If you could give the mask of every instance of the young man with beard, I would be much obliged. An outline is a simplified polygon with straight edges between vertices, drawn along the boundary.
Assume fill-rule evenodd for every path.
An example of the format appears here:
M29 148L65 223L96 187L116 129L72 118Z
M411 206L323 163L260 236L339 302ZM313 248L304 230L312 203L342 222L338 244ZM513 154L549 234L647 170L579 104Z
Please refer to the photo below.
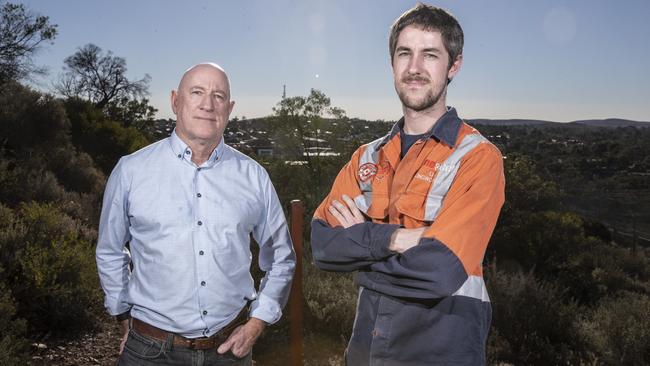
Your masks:
M404 115L386 136L360 147L338 175L329 194L314 213L311 241L314 259L321 269L335 271L358 271L355 280L360 292L353 331L346 353L347 365L484 365L486 341L491 317L491 308L482 274L482 260L504 199L504 178L501 152L474 129L459 118L455 109L446 106L447 86L460 69L462 62L463 32L456 19L440 8L419 4L398 18L391 28L389 45L395 88L401 101Z

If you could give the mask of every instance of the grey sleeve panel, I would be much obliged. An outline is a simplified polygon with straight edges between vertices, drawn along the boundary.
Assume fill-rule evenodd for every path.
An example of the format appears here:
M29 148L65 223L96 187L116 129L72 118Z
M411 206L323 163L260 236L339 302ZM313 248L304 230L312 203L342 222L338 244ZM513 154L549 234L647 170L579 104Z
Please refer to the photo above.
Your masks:
M468 276L459 258L445 245L436 239L424 238L418 245L401 254L390 257L383 261L374 263L369 267L370 271L359 273L357 280L358 284L387 295L406 298L435 299L450 296L456 292L465 282Z
M399 228L399 225L381 224L366 222L355 225L348 228L338 227L332 227L322 220L314 219L311 224L311 240L312 254L315 262L318 267L325 270L347 272L364 268L375 262L383 260L393 254L388 248L391 236L395 230Z

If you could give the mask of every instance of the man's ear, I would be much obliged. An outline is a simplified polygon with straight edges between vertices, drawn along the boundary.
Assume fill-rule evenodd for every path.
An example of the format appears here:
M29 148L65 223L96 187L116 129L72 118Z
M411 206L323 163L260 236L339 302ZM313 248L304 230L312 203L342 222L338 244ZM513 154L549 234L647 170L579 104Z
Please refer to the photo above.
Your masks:
M171 96L170 98L172 110L174 114L177 114L176 102L177 102L178 95L176 90L172 90L171 92Z
M449 84L460 70L462 65L462 63L463 58L462 54L461 54L457 56L455 60L450 66L447 78Z
M230 115L233 109L234 109L235 101L230 101L230 103L228 115Z

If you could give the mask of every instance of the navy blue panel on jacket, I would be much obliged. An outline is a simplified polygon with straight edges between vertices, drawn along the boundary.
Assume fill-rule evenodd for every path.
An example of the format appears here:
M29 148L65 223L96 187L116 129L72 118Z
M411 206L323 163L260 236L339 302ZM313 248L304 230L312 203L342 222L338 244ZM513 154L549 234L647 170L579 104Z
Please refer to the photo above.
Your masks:
M365 365L382 366L462 365L473 366L486 364L484 346L486 342L491 319L491 303L464 296L451 296L436 300L422 301L415 299L398 299L362 287L353 332L346 353L346 364L350 366L361 366ZM429 352L420 352L424 349Z

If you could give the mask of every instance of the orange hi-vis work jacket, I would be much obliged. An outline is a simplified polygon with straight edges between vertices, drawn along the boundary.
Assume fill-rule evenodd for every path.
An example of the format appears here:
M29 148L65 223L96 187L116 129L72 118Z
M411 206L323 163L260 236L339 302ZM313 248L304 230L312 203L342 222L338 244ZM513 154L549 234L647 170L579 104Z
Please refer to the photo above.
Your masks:
M387 136L360 147L337 176L330 193L316 210L312 224L311 246L316 264L322 269L336 271L358 271L355 281L361 288L353 333L346 354L348 365L364 365L485 364L485 347L491 316L491 307L482 274L483 257L504 200L504 180L502 154L474 128L460 121L454 109L450 108L424 137L415 143L401 159L400 130L404 120L398 121ZM350 196L369 219L365 222L344 229L328 210L334 199L343 202L342 195ZM418 245L400 254L388 250L391 235L398 228L418 228L427 227Z

